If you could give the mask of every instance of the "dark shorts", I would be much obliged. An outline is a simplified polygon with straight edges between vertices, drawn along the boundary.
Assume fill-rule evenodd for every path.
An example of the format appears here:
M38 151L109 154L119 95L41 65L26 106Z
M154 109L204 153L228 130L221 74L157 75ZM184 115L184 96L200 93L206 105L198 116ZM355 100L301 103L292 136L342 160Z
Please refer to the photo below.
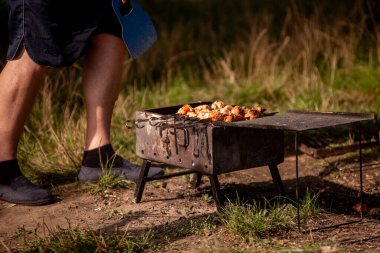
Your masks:
M67 66L75 62L79 57L83 55L90 39L93 35L101 33L108 33L116 36L121 37L121 27L117 18L113 11L111 0L34 0L8 0L8 17L9 45L6 59L11 60L15 58L19 49L24 46L31 58L37 63L41 65L56 67Z

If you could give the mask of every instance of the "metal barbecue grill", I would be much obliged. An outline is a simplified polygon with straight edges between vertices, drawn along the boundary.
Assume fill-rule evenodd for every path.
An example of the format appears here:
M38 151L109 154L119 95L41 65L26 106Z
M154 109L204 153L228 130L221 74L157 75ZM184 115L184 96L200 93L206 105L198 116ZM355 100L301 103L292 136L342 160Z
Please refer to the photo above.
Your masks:
M194 185L199 186L202 175L208 176L216 205L219 211L224 202L220 192L220 186L218 180L218 175L229 172L263 166L268 166L279 194L285 194L281 178L277 166L284 161L284 131L291 131L295 133L296 169L296 190L297 206L299 201L298 184L298 135L304 131L329 127L358 123L359 134L361 138L361 122L373 120L373 114L352 113L328 113L297 111L290 111L282 115L268 114L261 118L235 122L204 122L197 120L186 119L175 114L182 105L137 111L135 123L136 129L136 154L143 159L142 169L135 189L135 203L141 202L141 200L146 181L163 179L181 175L193 173L197 175ZM172 173L152 178L147 177L151 162L158 162L187 169L177 173ZM361 196L363 196L362 177L361 146L361 140L359 144L360 153L360 186ZM211 101L189 104L193 107L203 104L211 104ZM299 209L298 209L298 225L300 228Z

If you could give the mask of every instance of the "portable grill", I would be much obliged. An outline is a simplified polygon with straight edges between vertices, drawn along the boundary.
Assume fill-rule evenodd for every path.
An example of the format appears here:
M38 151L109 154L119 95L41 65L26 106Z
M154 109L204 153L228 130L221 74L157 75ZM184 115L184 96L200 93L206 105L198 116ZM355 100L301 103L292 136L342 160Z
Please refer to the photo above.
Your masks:
M184 118L175 114L182 105L137 111L135 124L136 128L136 154L144 160L135 192L135 203L141 202L141 200L146 181L163 179L196 172L197 176L194 185L199 186L202 175L208 176L216 205L219 211L223 203L218 180L218 175L229 172L263 166L269 167L275 186L280 194L285 194L281 178L277 166L284 161L284 131L290 131L295 133L296 168L296 196L299 215L298 172L298 135L304 131L357 123L359 127L359 135L361 140L361 122L373 120L375 115L359 113L327 113L300 111L290 111L284 114L268 114L259 119L231 122L204 122ZM147 177L151 162L158 162L187 169L177 173L172 173L152 178ZM360 187L361 195L363 197L362 182L361 142L359 140L360 158ZM211 104L211 101L189 104L193 107L203 104ZM300 221L298 216L298 225L300 228Z
M273 130L235 127L232 123L221 126L183 118L175 114L181 106L168 107L136 112L136 155L147 161L154 161L189 169L185 171L153 178L159 179L191 173L197 173L197 180L194 182L195 186L199 185L201 175L208 175L211 185L214 199L218 208L222 205L222 199L220 195L220 188L217 176L224 173L261 166L269 166L272 177L279 193L284 193L283 187L277 165L284 161L284 134L282 130L272 129ZM145 181L150 180L143 176L139 180L135 194L135 202L140 202ZM209 102L190 104L195 107ZM146 170L146 161L142 171Z

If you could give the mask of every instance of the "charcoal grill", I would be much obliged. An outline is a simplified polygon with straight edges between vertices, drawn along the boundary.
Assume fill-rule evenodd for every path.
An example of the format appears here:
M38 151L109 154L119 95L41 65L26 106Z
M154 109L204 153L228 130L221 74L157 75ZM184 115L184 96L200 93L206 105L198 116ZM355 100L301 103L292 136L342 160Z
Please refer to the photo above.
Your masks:
M363 199L361 145L361 122L373 120L374 114L334 112L330 113L299 111L289 111L284 114L268 114L258 119L226 123L227 122L217 122L207 123L195 120L185 119L175 114L182 105L137 111L135 123L136 133L136 154L143 159L142 169L135 189L135 203L140 202L146 182L153 180L158 180L191 173L196 173L194 186L199 186L203 174L209 178L214 200L219 211L223 204L223 198L220 193L220 186L218 180L218 175L234 171L263 166L268 166L274 183L279 194L285 194L281 178L277 166L284 161L284 131L290 131L295 133L296 171L296 192L298 215L298 225L300 229L299 206L298 173L299 169L298 160L298 135L305 131L344 125L357 124L360 138L359 144L360 182L361 201L363 205ZM158 162L183 168L183 171L150 178L147 177L151 162ZM189 104L193 107L203 104L211 104L211 102L200 102Z
M162 108L136 112L136 155L144 159L142 173L135 194L135 202L140 202L145 182L150 179L146 178L147 168L151 164L147 161L154 161L188 169L182 172L153 178L159 179L191 173L198 173L194 185L198 187L202 175L208 176L212 187L213 197L219 210L223 201L220 192L220 188L217 175L239 170L262 166L268 166L275 184L280 194L284 193L283 187L277 165L284 161L284 131L275 129L259 129L240 127L236 127L232 124L219 125L184 119L175 114L181 106L174 106ZM201 104L212 104L209 102L190 104L194 107Z

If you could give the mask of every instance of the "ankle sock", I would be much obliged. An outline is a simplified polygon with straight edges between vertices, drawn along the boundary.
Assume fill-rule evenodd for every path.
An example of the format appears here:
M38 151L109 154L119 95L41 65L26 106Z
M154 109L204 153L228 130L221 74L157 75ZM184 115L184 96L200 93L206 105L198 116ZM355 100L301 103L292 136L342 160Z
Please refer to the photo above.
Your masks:
M17 177L18 176L22 175L22 174L19 167L17 159L12 160L4 161L0 162L0 184L10 185L13 179Z
M116 155L116 154L111 144L109 144L90 150L84 152L82 163L82 166L97 168L121 167L123 163L123 160L120 156Z

